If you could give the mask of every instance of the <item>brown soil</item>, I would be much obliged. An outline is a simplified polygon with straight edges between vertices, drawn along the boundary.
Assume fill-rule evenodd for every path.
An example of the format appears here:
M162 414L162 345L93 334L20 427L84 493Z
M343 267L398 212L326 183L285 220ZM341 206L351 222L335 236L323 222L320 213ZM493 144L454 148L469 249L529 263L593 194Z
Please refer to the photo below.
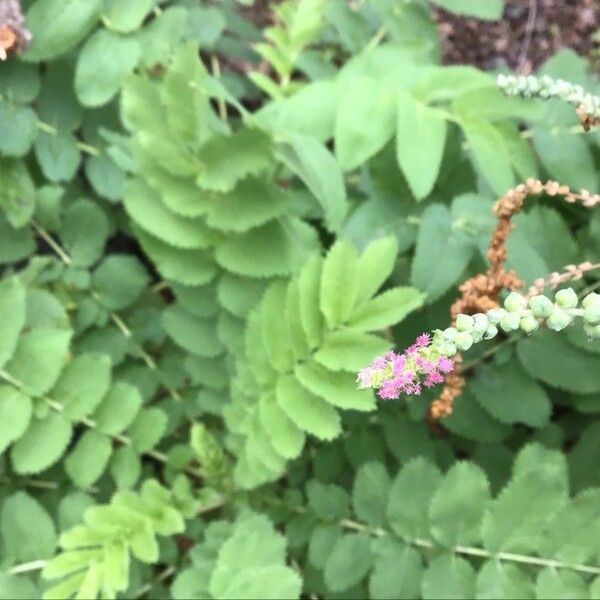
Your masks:
M561 48L571 48L583 56L593 58L599 47L593 40L594 33L600 29L600 0L508 0L502 21L490 22L456 16L441 9L434 9L433 13L439 27L445 64L472 64L484 69L492 69L505 64L523 74L528 74L535 70L548 58Z

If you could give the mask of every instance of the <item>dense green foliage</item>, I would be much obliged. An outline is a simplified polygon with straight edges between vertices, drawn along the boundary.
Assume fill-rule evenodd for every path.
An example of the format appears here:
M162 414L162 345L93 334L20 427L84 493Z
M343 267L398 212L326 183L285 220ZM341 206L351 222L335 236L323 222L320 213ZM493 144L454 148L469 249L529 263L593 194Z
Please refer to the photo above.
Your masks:
M581 328L503 335L468 351L467 384L451 415L433 428L424 415L437 390L385 403L356 386L356 372L389 348L403 348L422 332L446 327L459 282L484 269L495 199L525 177L541 177L598 192L599 132L584 134L572 106L505 96L496 88L494 75L468 66L441 66L437 32L426 0L292 0L271 6L275 19L262 31L252 21L252 0L25 0L22 4L33 38L29 50L0 64L0 598L299 598L600 598L600 341L589 341ZM600 213L544 196L527 203L508 242L509 264L528 284L571 263L600 260ZM548 60L539 73L568 80L596 94L600 88L581 57L565 50ZM437 5L481 19L499 19L503 1L436 0ZM570 285L582 294L598 287L594 270Z

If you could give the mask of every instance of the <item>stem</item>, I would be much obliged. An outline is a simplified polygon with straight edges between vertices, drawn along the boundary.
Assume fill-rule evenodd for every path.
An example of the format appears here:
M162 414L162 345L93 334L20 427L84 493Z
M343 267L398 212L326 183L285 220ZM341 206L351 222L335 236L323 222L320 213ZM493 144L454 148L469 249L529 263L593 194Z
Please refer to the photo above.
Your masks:
M69 266L72 264L72 260L68 254L52 236L39 224L35 220L31 220L31 224L36 233L46 242L65 264L65 265Z
M574 564L563 561L505 552L493 552L477 547L457 545L449 549L454 553L461 555L525 564L533 566L570 570L582 573L600 575L600 567L596 567L582 564ZM372 528L367 525L349 519L345 519L339 522L343 527L357 531L365 532L376 537L382 537L391 535L390 532L381 528ZM441 546L430 540L420 538L410 539L401 538L404 543L420 548L427 549L433 549Z
M27 563L25 563L12 567L8 570L8 574L12 575L16 575L33 571L41 570L46 567L47 561L45 560L38 560Z
M77 140L76 143L76 147L81 150L81 151L94 156L97 156L101 154L101 151L97 148L93 146ZM38 120L37 127L43 131L51 135L58 135L59 131L56 127L42 121Z
M164 570L152 581L146 584L137 590L131 597L134 600L142 597L150 591L151 591L154 586L169 578L176 572L176 568L174 566L170 566Z
M363 54L367 54L373 51L380 43L387 34L388 30L387 26L382 25L368 42L365 46L363 50Z

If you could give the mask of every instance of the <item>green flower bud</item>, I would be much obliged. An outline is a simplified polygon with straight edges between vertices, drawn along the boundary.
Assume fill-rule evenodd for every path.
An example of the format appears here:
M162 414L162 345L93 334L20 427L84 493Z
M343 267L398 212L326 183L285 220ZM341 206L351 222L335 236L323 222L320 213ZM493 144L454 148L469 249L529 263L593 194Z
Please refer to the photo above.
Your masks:
M521 319L520 324L520 329L526 333L529 334L538 329L539 327L539 321L532 315L527 315Z
M465 314L459 314L456 319L456 327L459 331L466 332L470 332L473 328L475 323L473 317Z
M488 311L486 315L490 324L498 324L505 315L507 311L503 308L496 308Z
M600 324L592 325L588 323L584 323L583 327L586 334L590 339L599 339L600 337Z
M589 306L600 305L600 294L594 293L593 292L589 294L582 300L582 305L584 309L588 307Z
M584 309L583 316L584 321L590 324L594 325L600 323L600 303L596 304L592 303L587 305Z
M557 306L555 306L554 310L546 322L547 327L555 331L560 331L566 328L573 320L573 316L571 315L561 308Z
M474 325L473 329L474 333L483 334L487 329L489 325L488 320L486 315L481 313L476 313L478 314L473 315Z
M462 351L467 351L473 344L473 339L472 335L468 333L463 331L458 333L455 342L458 349Z
M555 301L561 308L566 309L571 309L576 307L578 303L578 298L576 292L571 288L567 288L558 291L555 295Z
M551 315L554 308L554 305L550 299L545 296L541 295L533 296L529 301L529 307L532 311L534 316L537 318L547 318Z
M456 328L452 327L449 327L443 331L443 338L448 341L453 342L455 339L458 332Z
M515 292L511 292L508 296L504 302L504 307L510 312L520 312L525 309L527 305L527 301L525 297Z
M521 317L519 313L515 312L509 312L500 320L499 325L502 330L506 332L511 332L516 330L519 328Z
M494 338L498 334L498 330L496 326L494 325L489 325L486 331L483 336L485 340L488 340Z
M457 348L455 344L450 342L442 342L434 348L442 355L448 357L454 356L457 352Z

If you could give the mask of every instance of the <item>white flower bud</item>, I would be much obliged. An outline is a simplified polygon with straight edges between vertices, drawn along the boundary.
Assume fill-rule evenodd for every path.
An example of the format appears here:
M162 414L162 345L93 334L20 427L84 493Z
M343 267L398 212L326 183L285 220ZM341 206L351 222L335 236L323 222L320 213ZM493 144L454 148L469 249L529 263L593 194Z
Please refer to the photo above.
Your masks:
M455 343L457 348L462 351L468 351L473 344L473 336L466 332L462 331L457 334Z
M532 311L534 316L537 318L545 318L549 317L552 313L554 306L551 300L545 296L541 295L532 297L529 301L529 307Z
M600 294L599 294L592 292L583 298L582 303L583 308L587 308L588 306L595 305L600 305Z
M555 306L554 310L546 322L547 327L555 331L560 331L566 328L573 320L573 316L568 313L564 310L558 306Z
M509 312L500 320L499 325L502 330L506 332L511 332L519 329L521 317L519 313L513 312Z
M566 309L571 309L576 307L578 303L578 298L576 292L571 288L567 288L558 291L555 295L555 301L561 308Z
M520 329L526 333L529 334L538 329L540 325L538 320L532 315L527 315L521 319L520 324Z
M510 312L520 312L524 310L527 305L527 301L525 297L515 292L511 292L508 296L504 302L504 307Z
M473 317L468 315L463 314L459 314L456 319L456 328L460 331L464 332L468 332L472 331L475 323Z

